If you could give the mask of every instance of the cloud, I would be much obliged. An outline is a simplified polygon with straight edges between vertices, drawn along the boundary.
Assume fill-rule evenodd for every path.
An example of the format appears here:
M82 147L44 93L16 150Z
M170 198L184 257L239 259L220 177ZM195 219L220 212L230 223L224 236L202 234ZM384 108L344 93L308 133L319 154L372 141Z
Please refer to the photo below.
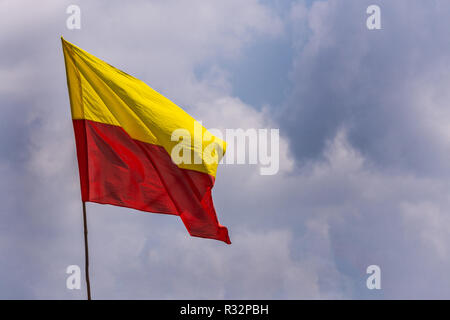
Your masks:
M293 44L296 51L292 73L293 89L290 97L278 114L296 159L298 175L308 178L297 184L298 200L313 212L322 230L328 230L330 253L339 273L345 280L340 282L343 291L360 298L428 298L449 296L447 278L443 270L448 267L448 221L446 211L448 207L448 138L447 87L448 79L448 43L444 40L447 33L446 18L450 7L444 0L426 4L419 1L377 1L381 8L382 30L369 32L365 25L365 8L374 3L367 1L339 1L329 0L310 3L299 1L293 6L291 13L294 35ZM383 290L380 294L369 292L365 287L365 267L371 264L379 264L383 273Z
M17 115L19 105L23 120L20 124L22 134L5 143L15 152L19 149L26 153L21 163L14 163L3 153L5 172L12 171L2 186L12 188L10 180L18 183L10 205L1 217L15 227L5 232L7 245L0 248L2 255L14 250L11 264L3 266L2 271L10 275L9 281L2 287L0 295L7 298L83 298L83 292L65 289L66 269L68 265L83 263L81 208L72 130L69 115L63 64L58 33L65 33L65 3L48 1L50 9L33 16L24 5L7 3L12 16L22 14L29 18L14 35L3 33L0 37L2 46L9 49L2 54L13 63L1 68L3 86L2 99L9 99L11 119ZM80 3L82 14L82 30L65 35L69 40L149 83L211 126L224 127L239 124L244 127L263 126L269 124L269 115L255 110L230 94L230 87L226 72L214 61L219 58L238 59L242 46L261 36L275 37L282 32L282 23L268 8L255 1L242 2L232 1L214 3L199 1L182 4L164 0L132 6L117 2ZM293 285L310 289L310 294L318 296L313 267L295 261L291 254L291 231L280 228L268 232L248 231L245 226L234 234L238 245L225 247L213 242L190 238L178 218L137 213L131 210L90 204L88 210L90 232L92 284L95 297L126 298L169 298L252 297L258 284L262 287L257 295L264 297L309 296L305 291L297 292ZM196 65L208 61L210 66L199 79L194 72ZM13 30L17 20L8 19L8 29ZM9 127L18 130L18 125L10 122ZM21 202L19 194L27 195ZM220 114L225 122L217 121ZM125 15L134 19L123 19ZM43 40L37 34L45 35Z
M79 2L82 12L82 30L70 31L65 28L67 2L48 1L36 8L17 2L0 2L10 12L1 22L0 96L2 103L0 170L1 209L0 256L0 275L0 298L84 298L84 291L69 291L65 287L67 265L84 263L81 208L75 150L59 36L63 34L71 42L152 85L210 128L280 128L280 172L273 176L261 176L257 165L221 165L213 194L220 221L230 229L233 245L189 237L178 217L143 213L123 208L88 204L93 298L236 298L340 298L444 298L450 296L449 266L448 163L447 58L446 19L450 5L443 1L380 1L383 31L368 31L365 26L367 1L300 1L285 10L288 20L274 10L280 3L230 1L214 2L197 0L184 3L172 1L144 1L133 4L116 1ZM267 38L288 39L294 51L291 74L292 93L276 107L249 105L232 88L240 70L227 68L225 61L244 61L248 43L263 43ZM365 270L372 263L382 267L382 292L367 291Z
M295 43L297 48L292 75L294 87L291 97L281 113L281 118L286 121L288 134L296 139L293 145L297 157L304 161L314 159L321 154L326 140L332 138L342 125L348 127L349 138L352 144L382 167L425 174L436 174L449 173L445 159L448 148L448 139L441 139L442 134L447 134L448 119L446 112L447 91L443 89L449 81L447 69L449 45L445 39L449 6L443 0L428 4L418 1L378 1L382 14L382 30L369 31L366 27L366 8L373 2L367 1L348 1L344 3L332 1L316 1L308 7L303 0L294 5L291 15L295 29Z

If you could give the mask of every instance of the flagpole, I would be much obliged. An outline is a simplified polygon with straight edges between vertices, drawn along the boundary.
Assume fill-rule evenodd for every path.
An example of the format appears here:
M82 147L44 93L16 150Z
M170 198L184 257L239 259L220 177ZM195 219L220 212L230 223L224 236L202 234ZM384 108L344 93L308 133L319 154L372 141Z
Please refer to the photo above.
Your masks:
M88 242L88 231L87 227L86 206L84 200L82 203L83 205L83 213L84 233L85 254L85 274L86 280L87 296L88 300L91 300L90 282L89 275L89 263Z

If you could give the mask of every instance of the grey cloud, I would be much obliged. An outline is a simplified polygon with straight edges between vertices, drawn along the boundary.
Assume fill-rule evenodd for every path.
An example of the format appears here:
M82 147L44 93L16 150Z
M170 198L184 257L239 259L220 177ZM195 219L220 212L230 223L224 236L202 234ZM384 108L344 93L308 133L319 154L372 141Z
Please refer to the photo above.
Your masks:
M446 40L448 32L447 21L449 6L445 1L378 1L382 14L382 31L369 31L365 26L366 15L365 10L371 1L334 1L314 2L309 8L301 2L293 10L294 25L298 26L297 41L298 50L295 59L293 74L294 90L280 117L288 123L288 133L292 138L297 157L304 162L321 155L326 140L332 138L341 127L349 128L349 138L356 147L382 167L418 172L440 174L448 169L444 159L448 144L437 139L436 130L429 123L434 120L434 112L445 107L447 98L446 91L440 85L449 81L447 72L449 45ZM427 85L432 86L433 100L424 104L418 98Z
M0 65L0 97L2 105L0 168L1 211L0 254L0 275L0 298L84 298L84 292L65 289L65 268L70 264L83 265L82 219L75 151L59 35L63 35L70 41L150 84L212 128L279 127L286 137L282 139L281 170L277 176L260 176L256 166L220 166L213 194L220 221L231 229L232 246L190 237L177 217L143 213L110 206L88 204L93 288L95 298L414 298L449 297L449 227L445 153L448 141L447 83L447 45L444 39L444 18L450 6L446 2L382 1L383 31L370 33L365 27L365 1L327 1L298 3L290 9L291 20L284 19L271 9L281 3L249 1L189 2L189 10L170 1L140 2L138 8L120 1L80 2L83 18L81 31L65 30L65 9L69 2L49 1L35 10L20 2L8 2L9 16L3 21L9 28L0 28L1 58ZM229 70L225 62L242 63L247 44L263 42L265 37L291 42L294 54L290 100L278 103L284 108L261 108L244 103L245 97L233 96L239 70ZM371 263L382 266L382 292L375 292L365 289L365 268ZM302 164L292 172L293 161ZM195 71L200 65L205 72L200 75Z
M49 1L34 14L24 3L7 3L10 17L5 21L14 33L1 32L0 36L1 46L9 49L2 52L2 102L9 101L8 112L3 114L6 125L3 129L13 137L4 141L2 169L6 172L1 187L6 201L1 217L8 227L2 230L1 255L10 257L7 263L2 264L2 273L10 275L0 288L0 296L4 298L83 298L83 291L68 291L65 287L65 269L69 264L83 264L81 209L78 180L64 69L59 38L60 34L89 51L144 80L191 111L198 105L206 106L218 98L225 98L234 105L227 82L215 78L222 78L221 71L215 72L215 56L238 60L240 48L258 34L273 37L282 32L280 20L256 1L242 3L237 1L217 2L190 2L187 8L172 2L142 2L139 8L117 2L81 2L83 21L81 31L66 31L65 26L65 8L69 3ZM227 247L217 243L190 238L178 218L145 214L110 206L90 205L88 209L91 246L94 297L123 298L169 298L250 297L259 284L261 297L288 297L296 293L290 283L297 281L300 287L310 288L313 295L318 295L314 276L310 279L304 275L315 273L311 267L305 268L292 259L289 231L282 228L271 230L266 236L257 230L247 231L245 227L235 233L237 246ZM197 79L194 71L197 63L210 59L212 67L206 78ZM21 162L16 163L14 153L25 152ZM271 263L273 254L280 258L279 265ZM261 277L271 277L270 288ZM195 259L202 262L203 267L198 269ZM13 18L23 16L23 24ZM20 112L21 123L15 122ZM124 14L134 18L123 20ZM237 103L237 110L243 106Z

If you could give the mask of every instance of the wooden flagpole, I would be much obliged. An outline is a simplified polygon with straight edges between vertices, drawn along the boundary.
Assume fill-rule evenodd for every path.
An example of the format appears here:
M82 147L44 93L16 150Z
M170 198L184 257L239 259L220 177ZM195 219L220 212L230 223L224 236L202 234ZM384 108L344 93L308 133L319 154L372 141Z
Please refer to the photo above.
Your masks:
M87 227L86 206L84 200L82 203L83 205L83 213L84 233L85 254L85 274L86 280L87 296L88 300L91 300L90 282L89 275L89 263L88 242L88 231Z

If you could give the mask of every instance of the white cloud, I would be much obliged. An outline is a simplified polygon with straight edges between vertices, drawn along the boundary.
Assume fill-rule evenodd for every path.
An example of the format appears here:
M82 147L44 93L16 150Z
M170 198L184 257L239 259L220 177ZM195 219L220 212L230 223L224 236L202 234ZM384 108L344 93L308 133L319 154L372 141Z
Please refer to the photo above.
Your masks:
M3 151L0 169L4 209L1 214L3 223L0 255L11 257L7 264L0 264L0 274L10 274L6 287L0 288L0 297L82 298L84 293L65 290L65 268L71 264L83 264L81 208L73 139L59 35L146 82L176 102L208 127L225 128L286 128L284 120L294 125L289 144L284 136L281 141L281 172L274 176L260 176L256 166L220 166L214 196L220 221L230 229L233 244L229 246L202 239L190 238L178 218L137 212L110 206L88 205L94 298L371 298L375 296L365 288L366 267L371 264L381 265L384 298L449 297L450 280L445 275L450 263L448 256L449 220L447 216L449 186L444 175L426 175L415 170L397 170L379 163L355 142L354 107L373 97L373 87L353 87L363 77L378 75L379 60L364 60L371 43L379 43L365 33L350 33L358 15L364 29L364 5L357 2L320 1L311 6L299 5L293 6L290 22L295 30L293 44L298 51L293 77L296 93L309 94L310 101L294 94L294 109L281 111L290 119L274 120L272 109L257 110L231 94L230 76L220 63L220 59L237 59L247 43L268 36L280 36L287 26L269 8L256 1L201 1L179 2L165 1L143 2L135 6L121 2L82 2L82 29L77 32L65 30L65 2L48 2L50 9L35 12L31 6L15 2L0 31L5 65L0 64L1 98L6 100L5 115L21 113L26 119L24 127L17 128L12 116L5 124L7 128L13 126L27 139L12 138L9 144L22 148L25 160L15 162ZM385 107L369 112L359 125L367 126L367 143L379 142L380 151L402 155L404 141L421 152L422 159L445 154L448 118L445 68L443 56L419 68L420 78L409 77L408 85L397 93L391 91L378 102L399 102L398 108ZM412 33L397 49L411 48L411 56L394 56L392 66L403 61L424 62L417 47L411 45L417 33ZM442 152L431 154L422 141L401 140L417 128L431 138L428 142ZM290 152L294 144L303 149L308 141L313 145L321 145L315 158L301 158ZM400 18L386 41L390 44L409 26ZM422 26L431 23L419 12L423 5L417 5L409 14L419 19ZM338 105L334 95L327 99L325 92L341 93L347 103ZM412 124L406 129L393 125L384 131L373 130L395 122ZM425 45L429 29L415 27ZM398 1L390 8L399 14L407 2ZM386 88L403 78L392 72ZM317 139L315 125L328 134ZM194 70L200 65L207 70L199 77ZM295 162L303 164L298 170L292 170ZM380 132L393 139L379 139ZM442 155L440 165L445 166L446 158ZM406 96L404 88L414 92ZM426 57L438 56L430 51ZM317 73L324 70L327 78ZM444 25L439 19L438 29Z

